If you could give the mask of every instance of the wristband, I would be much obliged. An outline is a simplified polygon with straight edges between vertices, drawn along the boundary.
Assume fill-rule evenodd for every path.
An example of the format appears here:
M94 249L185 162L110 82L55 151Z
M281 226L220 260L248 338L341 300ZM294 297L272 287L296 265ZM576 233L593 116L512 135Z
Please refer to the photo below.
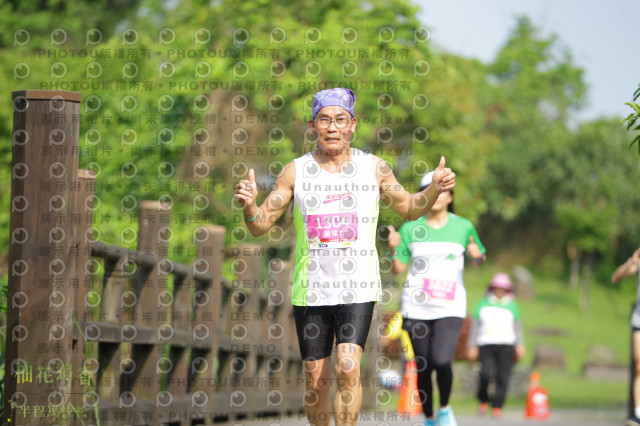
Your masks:
M255 220L258 216L258 211L256 214L253 218L250 219L248 218L247 217L243 209L243 215L246 222L251 222Z
M392 257L390 254L390 250L386 250L385 253L385 257L387 257L392 261L398 258L398 256L394 249L394 254Z

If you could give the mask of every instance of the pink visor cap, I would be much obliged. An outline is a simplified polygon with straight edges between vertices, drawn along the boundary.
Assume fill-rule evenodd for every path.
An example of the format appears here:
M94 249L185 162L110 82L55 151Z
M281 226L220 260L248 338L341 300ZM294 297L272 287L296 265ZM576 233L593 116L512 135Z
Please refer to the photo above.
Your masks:
M490 282L490 288L499 288L504 289L508 291L512 291L513 287L509 275L505 273L498 273L493 276Z

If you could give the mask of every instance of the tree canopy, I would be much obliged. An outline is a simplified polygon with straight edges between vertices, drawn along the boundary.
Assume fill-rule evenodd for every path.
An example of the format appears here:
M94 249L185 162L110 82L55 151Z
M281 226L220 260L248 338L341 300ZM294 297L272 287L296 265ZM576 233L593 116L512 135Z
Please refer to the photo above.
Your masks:
M95 224L106 242L127 245L121 231L137 222L137 202L147 198L173 201L171 258L187 261L194 257L193 229L203 223L216 223L229 227L228 243L243 241L241 213L232 202L233 184L254 167L263 199L282 166L315 146L307 130L312 97L317 90L338 86L350 87L357 93L356 113L359 119L354 146L370 151L389 161L400 181L410 190L416 190L421 176L443 155L459 177L454 200L459 213L475 222L493 253L516 246L533 253L562 254L570 242L583 251L612 257L616 243L637 244L640 239L634 214L640 201L633 194L639 171L637 157L628 156L629 137L616 118L584 123L576 130L569 125L573 112L582 104L587 90L583 74L557 36L542 37L530 19L521 16L493 62L486 63L431 49L428 24L417 21L417 8L405 0L382 1L276 2L265 0L250 2L183 0L160 2L145 0L56 1L31 3L0 0L0 19L5 28L0 43L5 59L0 66L9 90L30 88L75 90L83 92L80 166L97 172ZM0 176L6 184L11 180L11 103L0 103L0 133L6 142L0 146ZM0 193L0 226L9 230L9 192ZM399 218L384 209L380 224L400 224ZM0 236L1 247L8 247L8 232Z

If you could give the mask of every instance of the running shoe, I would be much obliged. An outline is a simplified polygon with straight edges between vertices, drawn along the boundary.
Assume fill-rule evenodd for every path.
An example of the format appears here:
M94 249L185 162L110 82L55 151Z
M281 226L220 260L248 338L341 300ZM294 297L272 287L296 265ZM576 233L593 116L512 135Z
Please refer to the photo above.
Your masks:
M426 419L424 423L424 426L436 426L436 422L435 419Z
M493 407L492 410L492 417L495 418L500 418L502 415L502 409L499 407Z
M640 426L640 419L635 416L633 416L629 418L626 423L627 426Z
M452 408L449 406L445 408L440 408L437 415L436 424L438 426L458 426L454 416Z
M481 415L485 415L488 409L488 403L486 402L481 402L478 408L478 414Z

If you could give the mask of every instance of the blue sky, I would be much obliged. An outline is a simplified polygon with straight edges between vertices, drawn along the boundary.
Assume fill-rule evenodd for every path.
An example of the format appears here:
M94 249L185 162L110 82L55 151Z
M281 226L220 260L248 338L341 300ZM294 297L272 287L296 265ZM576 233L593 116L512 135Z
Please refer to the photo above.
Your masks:
M437 0L412 0L422 9L418 17L431 31L431 45L455 53L489 62L493 60L515 25L515 16L526 14L545 37L555 33L571 52L576 64L585 70L585 80L589 87L585 106L575 117L580 121L594 119L601 116L626 117L632 109L624 103L630 101L640 82L640 47L638 43L638 32L640 17L640 0L528 0L463 0L459 1Z

